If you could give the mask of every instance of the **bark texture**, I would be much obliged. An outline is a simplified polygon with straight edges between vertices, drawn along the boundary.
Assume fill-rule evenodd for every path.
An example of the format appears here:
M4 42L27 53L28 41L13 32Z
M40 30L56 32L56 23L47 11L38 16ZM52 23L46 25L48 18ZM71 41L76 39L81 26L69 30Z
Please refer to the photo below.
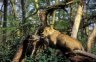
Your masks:
M74 24L72 30L71 37L76 38L77 38L77 35L79 28L80 23L82 18L83 12L83 5L79 5L78 7L77 14L75 18Z
M92 49L96 41L96 27L91 34L91 36L90 34L88 39L87 46L87 51L90 52L91 52Z

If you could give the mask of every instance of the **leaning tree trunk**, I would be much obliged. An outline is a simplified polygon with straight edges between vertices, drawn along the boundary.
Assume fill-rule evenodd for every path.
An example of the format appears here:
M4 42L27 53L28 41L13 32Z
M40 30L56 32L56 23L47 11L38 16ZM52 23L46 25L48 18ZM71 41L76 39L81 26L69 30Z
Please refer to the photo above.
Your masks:
M83 12L83 4L79 4L76 17L75 18L75 19L72 31L71 35L73 38L77 38L78 29L79 29L80 22L82 18Z
M18 49L18 50L15 55L12 61L13 62L19 62L23 52L23 45L21 44Z
M7 11L8 1L6 0L3 1L4 7L4 13L3 24L3 28L6 28L7 26ZM3 32L3 37L2 41L5 42L6 40L6 29L4 29Z
M30 36L29 36L24 39L26 40L22 40L22 42L19 46L17 51L12 61L13 62L25 62L25 55L28 44Z
M88 39L87 46L87 51L90 52L91 52L91 50L93 47L96 41L96 28L94 28L93 32L91 34Z

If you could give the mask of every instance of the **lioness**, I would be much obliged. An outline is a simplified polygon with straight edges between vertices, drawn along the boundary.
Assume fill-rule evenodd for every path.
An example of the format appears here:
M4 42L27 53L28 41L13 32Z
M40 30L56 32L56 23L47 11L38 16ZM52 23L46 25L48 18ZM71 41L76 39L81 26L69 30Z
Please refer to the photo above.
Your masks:
M43 33L42 32L43 37L49 39L49 45L52 46L56 46L57 48L61 48L63 51L63 49L66 50L66 49L70 51L79 50L84 50L84 49L81 43L77 40L63 33L59 32L59 31L49 27L45 27Z

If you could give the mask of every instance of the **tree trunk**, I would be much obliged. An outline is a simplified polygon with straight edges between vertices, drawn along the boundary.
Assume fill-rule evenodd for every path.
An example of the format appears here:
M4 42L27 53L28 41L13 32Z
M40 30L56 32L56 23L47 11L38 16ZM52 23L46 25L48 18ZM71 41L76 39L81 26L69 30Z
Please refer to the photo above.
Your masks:
M71 35L73 38L77 38L78 29L79 29L80 22L82 18L83 10L83 5L81 5L79 4L76 17L75 18L75 19L72 31Z
M19 62L23 52L23 45L20 45L17 52L16 53L15 57L13 58L12 62Z
M30 36L29 36L24 39L26 40L23 40L21 44L20 44L18 49L12 61L13 62L24 62L25 58L26 51L28 44Z
M25 25L26 21L25 18L26 14L25 7L25 0L21 0L21 4L22 12L22 23L23 27L21 28L23 28L22 32L23 30L23 35L26 35L27 34L27 30Z
M4 27L3 33L3 37L2 41L5 42L6 40L6 33L7 21L7 11L8 1L6 0L3 1L4 7L4 12L3 25L3 29Z
M94 46L96 39L96 28L94 28L93 32L91 34L88 39L87 46L87 51L90 52L91 52L93 46Z
M10 0L12 6L14 18L16 18L18 16L18 12L17 14L16 9L15 0Z

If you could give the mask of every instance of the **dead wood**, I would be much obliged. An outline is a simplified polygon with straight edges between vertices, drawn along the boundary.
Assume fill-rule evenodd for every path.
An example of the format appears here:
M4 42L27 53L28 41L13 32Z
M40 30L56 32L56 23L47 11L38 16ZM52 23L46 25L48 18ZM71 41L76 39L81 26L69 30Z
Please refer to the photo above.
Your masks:
M20 62L25 58L25 54L27 47L29 41L28 40L30 36L29 36L24 40L23 40L21 44L20 44L18 49L12 61L13 62Z
M29 56L33 57L32 56L35 56L38 48L43 46L45 48L45 45L47 45L47 44L43 38L40 38L40 36L37 35L29 35L28 37L25 38L25 40L22 41L22 43L20 45L13 59L12 62L22 62L23 61L25 62L24 60L25 60L25 55L28 56L29 53ZM32 50L31 49L32 49ZM30 50L31 50L31 51ZM31 53L31 54L30 54Z
M12 61L13 62L19 62L20 59L23 51L23 45L20 45L16 54Z
M73 52L81 55L82 55L86 57L88 57L92 58L96 60L96 55L91 53L85 52L87 51L76 50Z

